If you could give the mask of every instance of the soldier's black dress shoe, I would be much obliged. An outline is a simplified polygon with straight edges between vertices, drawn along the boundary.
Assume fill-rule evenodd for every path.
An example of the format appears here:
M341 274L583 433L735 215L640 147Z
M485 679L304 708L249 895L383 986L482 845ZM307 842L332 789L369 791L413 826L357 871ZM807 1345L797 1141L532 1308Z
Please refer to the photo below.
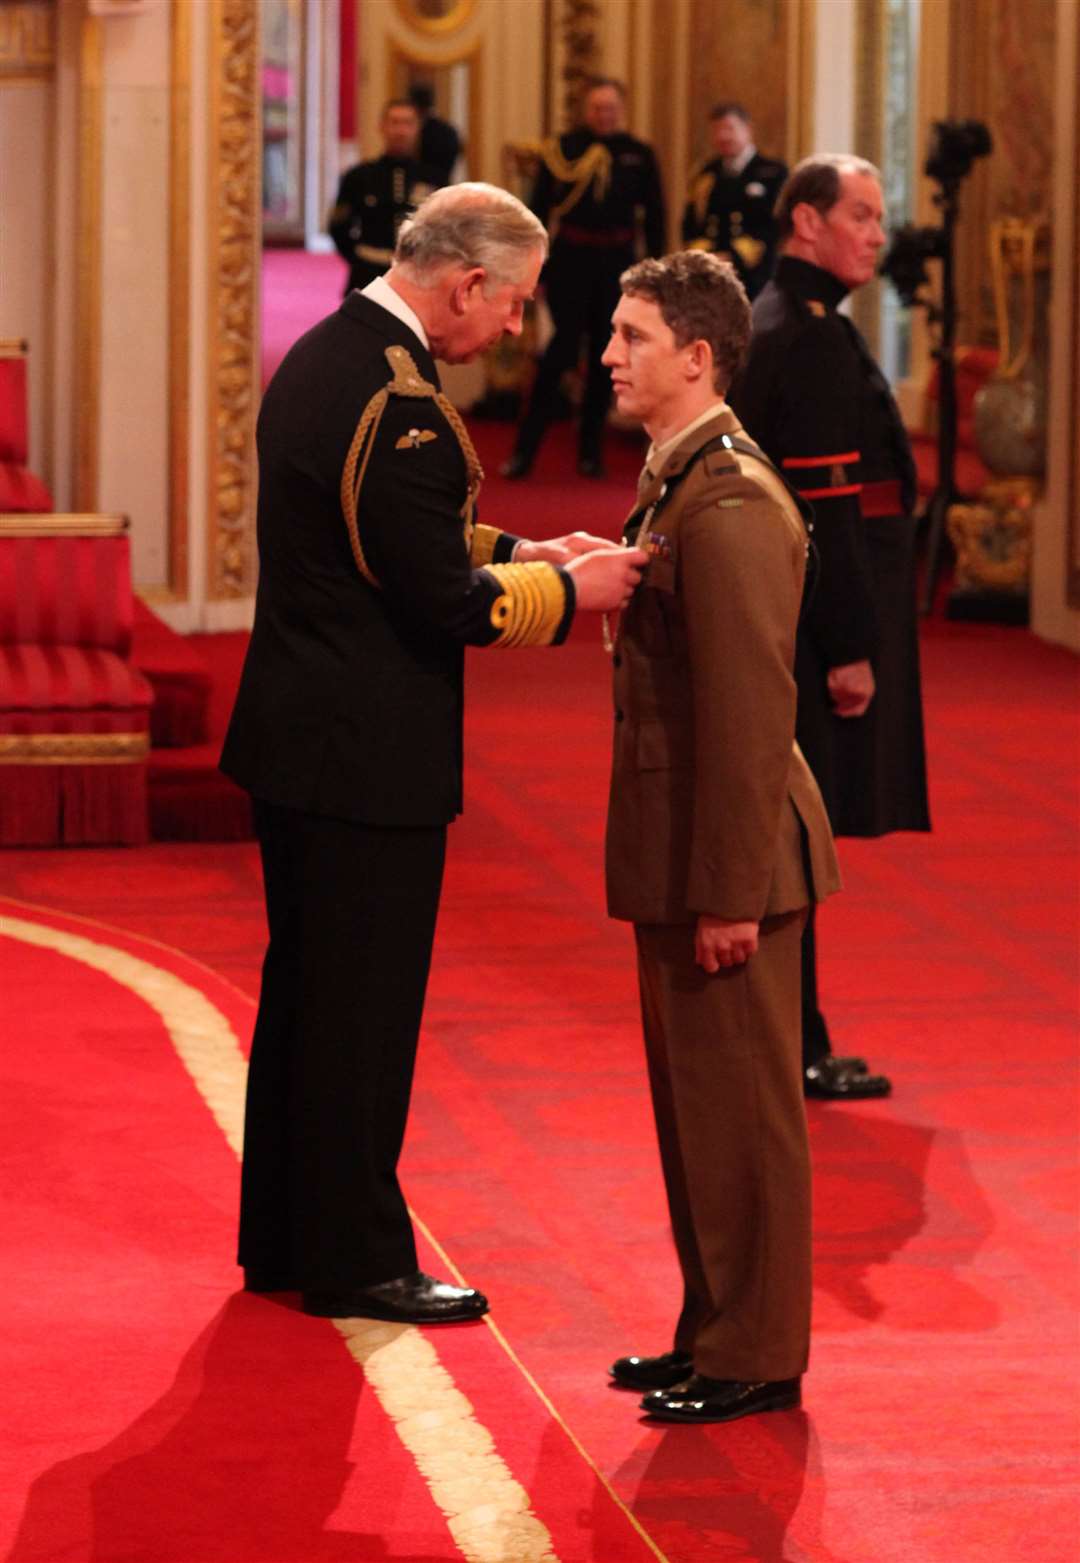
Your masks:
M419 1272L365 1288L339 1292L304 1291L302 1297L304 1311L312 1315L336 1318L359 1317L414 1324L430 1324L456 1322L477 1319L487 1312L489 1305L486 1296L473 1289L453 1286Z
M630 1356L619 1357L612 1365L609 1371L612 1378L619 1387L637 1390L665 1390L680 1384L693 1374L693 1362L691 1357L684 1353L673 1351L652 1357Z
M532 459L515 452L499 468L499 473L503 478L514 481L524 479L529 473L533 464Z
M658 1390L642 1399L641 1410L658 1420L698 1423L728 1422L757 1412L793 1409L801 1405L801 1378L769 1382L747 1382L715 1379L695 1373L683 1383L668 1390Z
M827 1055L804 1069L804 1094L807 1098L827 1100L861 1100L888 1096L891 1092L891 1082L886 1076L867 1073L863 1060ZM853 1065L864 1065L861 1069Z
M580 475L593 480L600 480L606 477L606 469L600 457L591 457L583 456L578 460L577 469Z

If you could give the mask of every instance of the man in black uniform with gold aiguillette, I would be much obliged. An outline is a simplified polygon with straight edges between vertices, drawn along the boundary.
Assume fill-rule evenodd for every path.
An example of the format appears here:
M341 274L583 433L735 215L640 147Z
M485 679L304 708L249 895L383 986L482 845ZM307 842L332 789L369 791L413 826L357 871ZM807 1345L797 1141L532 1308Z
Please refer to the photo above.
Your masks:
M444 182L433 168L419 162L417 152L421 116L409 100L392 100L386 104L380 124L385 148L381 157L357 164L343 174L327 227L338 251L350 267L345 292L364 286L390 269L399 228L407 215L424 197Z
M437 1282L419 1271L413 1231L397 1176L441 884L447 823L461 810L464 646L558 645L578 608L608 609L627 601L646 557L579 533L537 544L473 522L482 472L462 421L439 387L435 358L464 363L486 350L504 330L517 335L546 250L544 229L516 198L491 186L464 184L437 191L401 229L394 266L294 344L268 387L258 421L260 570L254 627L221 767L253 795L270 931L251 1057L245 1127L239 1256L248 1290L299 1289L308 1313L430 1323L478 1317L488 1306L482 1293Z
M611 398L611 380L601 360L610 336L612 315L620 297L619 277L637 256L639 227L648 256L661 256L665 247L665 217L659 170L653 148L622 129L626 91L616 80L596 79L584 94L583 126L545 144L531 202L532 210L553 234L550 257L544 275L545 298L556 330L543 356L512 455L501 471L508 478L522 478L530 471L547 428L557 410L561 376L577 364L583 338L586 343L587 367L578 441L578 470L584 477L602 477L602 433Z
M851 156L819 153L796 165L776 203L781 255L775 276L754 303L751 353L728 398L751 435L814 508L819 577L799 629L796 664L798 691L796 737L824 796L835 835L868 836L929 829L914 583L915 475L906 431L888 384L853 322L837 309L848 293L872 279L884 240L881 178L873 165ZM835 1056L818 999L813 907L803 939L803 1046L806 1095L837 1100L883 1096L891 1089L886 1076L870 1074L863 1059Z
M784 163L760 153L755 145L750 114L737 102L720 102L710 112L711 137L717 156L692 172L682 224L682 236L685 246L714 253L731 262L752 301L772 276L776 253L775 201L788 173Z

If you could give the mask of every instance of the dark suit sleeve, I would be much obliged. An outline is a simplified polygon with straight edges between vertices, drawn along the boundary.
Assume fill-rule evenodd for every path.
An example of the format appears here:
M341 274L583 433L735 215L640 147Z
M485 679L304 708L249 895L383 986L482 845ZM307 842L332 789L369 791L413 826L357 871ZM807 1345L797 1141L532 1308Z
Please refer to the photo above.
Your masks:
M551 565L498 563L506 548L497 548L491 564L473 569L459 507L464 490L464 459L452 429L433 401L393 396L383 414L359 494L357 509L358 527L366 561L394 610L470 645L554 644L565 638L574 612L573 582L566 572Z
M754 361L754 352L731 400L751 436L760 439L788 481L814 506L813 540L818 559L816 581L805 608L803 625L826 667L836 667L871 658L876 648L876 622L859 501L861 473L859 394L863 376L842 322L834 316L809 321L784 347L782 359Z

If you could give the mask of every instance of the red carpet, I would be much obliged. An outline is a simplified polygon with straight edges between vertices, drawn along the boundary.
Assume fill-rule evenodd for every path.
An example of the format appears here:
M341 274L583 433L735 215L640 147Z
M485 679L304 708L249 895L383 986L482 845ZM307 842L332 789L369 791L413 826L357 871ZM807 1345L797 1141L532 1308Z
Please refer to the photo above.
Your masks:
M637 1033L629 934L603 917L599 856L608 746L607 670L594 625L559 652L471 655L467 814L455 828L406 1164L411 1203L468 1278L491 1291L498 1328L651 1540L647 1543L485 1326L428 1335L565 1563L707 1563L1066 1563L1077 1555L1076 1303L1077 661L1016 631L930 624L924 645L935 835L841 845L849 890L822 917L824 991L840 1040L895 1076L891 1102L811 1109L816 1176L816 1336L804 1410L711 1429L649 1428L603 1375L614 1354L665 1346L677 1295ZM275 1303L231 1294L236 1161L147 1003L63 954L0 937L6 1032L2 1175L7 1188L6 1440L0 1518L12 1559L277 1563L333 1558L448 1563L464 1555L387 1415L333 1328ZM240 844L58 852L11 851L0 857L0 891L48 911L2 910L63 929L70 915L101 919L90 938L137 952L207 996L246 1040L261 951L262 917L254 847ZM510 1542L502 1563L530 1558Z

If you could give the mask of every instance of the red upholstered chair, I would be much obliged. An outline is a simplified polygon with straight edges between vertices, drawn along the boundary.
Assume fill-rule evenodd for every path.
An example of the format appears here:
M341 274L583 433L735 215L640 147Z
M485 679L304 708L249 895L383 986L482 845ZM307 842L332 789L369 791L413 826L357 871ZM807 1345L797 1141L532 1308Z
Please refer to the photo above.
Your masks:
M133 613L127 517L110 515L0 514L0 846L90 843L141 844L148 837L147 772L151 687L129 661Z
M28 470L27 361L28 348L26 341L3 339L0 343L0 513L52 511L52 496L44 483Z

